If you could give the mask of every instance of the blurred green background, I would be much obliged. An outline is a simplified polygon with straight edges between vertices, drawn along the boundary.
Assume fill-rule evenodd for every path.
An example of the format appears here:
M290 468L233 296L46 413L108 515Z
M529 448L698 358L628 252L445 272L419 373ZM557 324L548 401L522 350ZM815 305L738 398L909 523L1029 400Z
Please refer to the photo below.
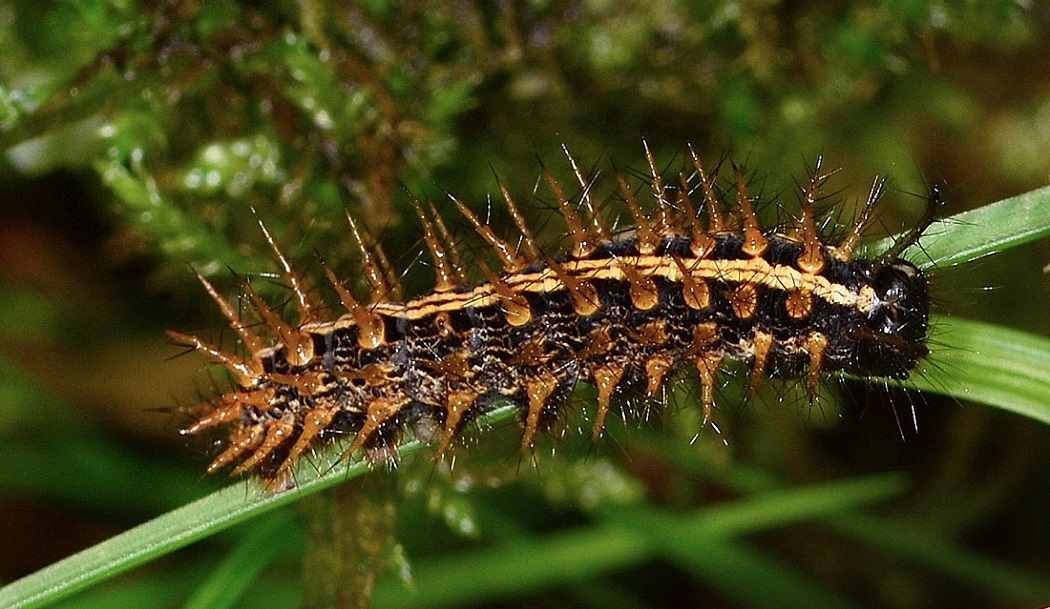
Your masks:
M830 201L862 202L875 175L891 178L878 236L896 232L919 216L929 182L945 181L946 216L1050 183L1050 8L1045 3L879 0L857 5L838 2L543 1L366 2L0 1L0 476L0 581L11 581L227 483L203 476L209 446L179 436L180 409L229 386L163 334L169 328L234 342L191 271L195 267L233 294L237 287L228 268L251 275L275 303L288 301L256 223L253 208L308 277L322 277L318 254L345 277L355 269L344 209L371 227L417 294L431 282L405 189L442 205L448 191L481 211L500 178L523 205L542 242L556 252L565 238L544 185L532 197L541 162L568 178L562 144L612 192L614 169L644 172L643 137L664 167L676 168L691 142L711 164L728 154L755 175L754 189L792 209L795 185L818 156L840 171L829 184ZM592 446L585 417L568 420L566 437L545 443L538 468L518 464L516 427L476 435L450 473L423 455L394 473L378 472L352 483L395 506L397 524L376 605L743 607L824 601L874 607L1016 607L1050 603L1050 517L1050 430L1038 423L992 409L923 395L892 394L853 385L817 410L776 390L743 407L724 406L715 431L698 429L689 386L646 422L615 426L606 440ZM798 524L753 530L738 546L719 539L676 561L664 556L604 564L599 558L615 551L615 535L567 543L582 524L674 538L673 518L755 492L883 473L902 473L907 486L849 525ZM301 575L306 522L317 521L317 506L290 510L279 525L253 522L76 597L65 606L182 606L230 549L261 535L273 535L251 563L259 573L227 606L282 607L311 603L312 574ZM937 311L1046 334L1048 244L1042 243L934 274ZM564 538L564 550L587 567L515 584L528 567L485 570L482 551L517 547L523 565ZM493 223L506 222L497 202Z

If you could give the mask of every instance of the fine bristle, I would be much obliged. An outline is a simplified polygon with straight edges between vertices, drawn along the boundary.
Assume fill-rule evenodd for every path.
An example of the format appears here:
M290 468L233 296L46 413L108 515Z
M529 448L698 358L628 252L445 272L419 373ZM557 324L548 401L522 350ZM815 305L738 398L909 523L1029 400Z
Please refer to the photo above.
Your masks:
M293 269L262 220L260 219L258 224L281 269L282 275L288 284L294 296L299 315L299 324L304 325L314 321L313 309L315 304L311 302L310 291L306 283Z
M375 256L366 242L358 225L351 214L347 210L346 217L353 238L361 258L361 266L366 280L372 289L372 304L390 299L399 299L402 291L401 287L396 281L392 270L382 249L378 244L374 244Z
M433 222L428 217L419 201L413 197L409 197L412 205L423 226L424 234L424 241L431 255L436 275L434 290L438 292L447 292L453 290L461 285L454 264L441 240Z
M540 165L543 173L554 195L558 205L558 210L563 218L567 227L569 236L573 242L573 247L570 251L570 255L574 257L584 257L590 254L596 245L592 240L590 233L584 229L579 217L574 208L574 204L567 198L564 191L551 172L545 165Z

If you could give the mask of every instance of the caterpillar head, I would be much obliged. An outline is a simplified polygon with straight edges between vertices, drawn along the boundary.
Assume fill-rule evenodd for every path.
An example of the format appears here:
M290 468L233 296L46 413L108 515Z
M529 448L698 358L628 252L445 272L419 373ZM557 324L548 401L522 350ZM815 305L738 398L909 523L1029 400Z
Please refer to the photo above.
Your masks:
M874 290L873 304L862 326L857 329L847 372L871 376L884 376L894 378L905 378L918 361L929 353L927 346L929 323L929 298L927 277L914 265L899 258L888 262L875 261L865 272L868 283Z

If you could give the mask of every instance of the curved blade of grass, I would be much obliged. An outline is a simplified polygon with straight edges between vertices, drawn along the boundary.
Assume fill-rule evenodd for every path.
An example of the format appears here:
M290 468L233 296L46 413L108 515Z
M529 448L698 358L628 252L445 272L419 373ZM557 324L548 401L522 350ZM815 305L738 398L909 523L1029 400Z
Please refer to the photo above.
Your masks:
M172 563L164 569L151 570L147 573L136 574L136 577L121 581L119 585L101 586L56 604L61 609L104 609L140 607L177 607L187 596L187 582L199 581L205 578L214 561L194 560L185 565Z
M901 385L911 388L984 404L1026 416L1050 425L1050 357L1050 339L1002 326L958 318L936 317L932 324L944 344L936 349L921 374L915 374Z
M824 523L838 533L858 541L870 548L876 548L900 559L915 563L923 568L963 583L971 588L1002 599L1012 599L1026 606L1044 606L1050 597L1050 579L1044 574L978 553L951 540L938 537L905 518L883 518L862 513L851 513L833 516Z
M1026 606L1034 606L1050 597L1050 581L1040 573L979 553L959 544L956 540L917 530L909 514L887 517L871 514L864 510L850 510L822 520L818 523L851 540L873 549L878 549L897 559L914 563L916 567L954 579L994 598L1006 598L1021 602ZM654 446L655 437L644 441L654 451L669 457L674 467L702 479L707 479L738 493L751 494L770 494L791 488L787 482L759 469L747 465L735 464L730 468L712 468L708 462L698 459L695 451L683 445L663 443Z
M222 609L239 606L243 596L261 570L288 551L289 546L295 546L297 541L301 543L302 535L291 514L286 510L259 520L258 524L253 523L250 535L245 535L237 546L210 572L208 577L196 590L190 600L183 605L184 609Z
M10 584L0 589L0 608L17 609L41 606L108 579L118 574L263 513L294 502L304 497L366 473L371 467L358 460L339 463L339 450L330 450L319 454L315 463L303 463L297 473L297 489L276 493L266 491L253 479L233 484L210 495L167 513ZM517 412L513 406L505 406L486 416L480 424L490 425L509 420ZM408 456L420 450L425 444L412 440L401 447L401 455Z
M820 582L791 563L739 542L715 537L704 539L700 546L691 549L677 548L668 560L692 573L739 606L761 608L770 607L807 609L815 607L835 607L841 609L857 609L861 607L839 593L825 582Z
M920 242L906 249L903 256L925 270L952 267L1012 248L1050 235L1050 187L1044 187L946 218L934 223L923 235ZM889 237L864 248L864 252L876 254L887 251L893 244L895 238Z
M820 515L847 511L858 505L902 496L908 487L908 480L900 474L889 473L852 479L810 485L800 488L780 488L757 494L745 500L733 501L697 510L690 515L681 515L638 507L609 515L609 520L652 536L662 548L676 548L683 552L709 538L743 535L785 526Z
M1050 580L1040 574L973 551L953 540L922 529L906 514L893 517L884 517L854 510L847 513L836 514L820 522L826 527L848 538L859 542L870 548L879 549L899 559L915 563L923 568L957 580L975 589L999 598L1008 598L1021 602L1026 606L1035 606L1050 597ZM691 451L675 446L660 446L664 454L672 455L675 466L692 472L699 477L715 479L720 484L741 493L773 493L786 487L785 482L763 471L747 466L737 465L726 469L710 468L708 464L698 461Z
M516 597L521 594L605 573L647 561L656 556L698 551L698 544L714 539L727 540L735 536L846 512L859 506L900 496L907 489L904 480L896 473L819 484L721 504L674 516L642 506L610 514L606 522L570 530L540 539L522 539L498 548L481 550L416 564L413 570L413 585L411 590L393 580L381 585L374 600L375 607L436 608L480 603L487 600ZM828 600L829 595L821 589L793 579L790 585L797 598ZM717 560L717 555L701 552L697 559ZM801 607L824 606L811 604L796 605Z

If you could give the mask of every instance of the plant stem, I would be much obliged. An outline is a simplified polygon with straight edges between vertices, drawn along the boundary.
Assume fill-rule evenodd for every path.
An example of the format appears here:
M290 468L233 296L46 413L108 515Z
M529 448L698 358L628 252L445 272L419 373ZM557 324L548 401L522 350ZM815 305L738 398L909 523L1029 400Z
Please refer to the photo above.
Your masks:
M392 480L387 476L370 476L367 480L340 485L317 495L304 502L304 510L307 520L307 548L303 563L304 589L304 607L308 609L336 608L343 609L364 609L370 606L375 587L387 565L394 539L395 515Z

